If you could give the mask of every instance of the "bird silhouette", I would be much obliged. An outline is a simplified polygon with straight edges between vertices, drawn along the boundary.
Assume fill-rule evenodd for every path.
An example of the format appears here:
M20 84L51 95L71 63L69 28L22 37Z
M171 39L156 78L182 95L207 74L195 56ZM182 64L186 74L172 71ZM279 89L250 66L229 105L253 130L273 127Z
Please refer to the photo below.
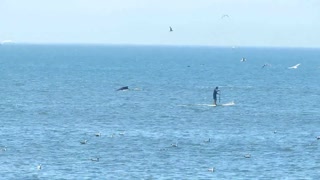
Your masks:
M300 63L293 66L287 68L289 69L297 69L300 65Z
M221 16L221 19L225 18L229 18L230 17L226 14L225 14Z

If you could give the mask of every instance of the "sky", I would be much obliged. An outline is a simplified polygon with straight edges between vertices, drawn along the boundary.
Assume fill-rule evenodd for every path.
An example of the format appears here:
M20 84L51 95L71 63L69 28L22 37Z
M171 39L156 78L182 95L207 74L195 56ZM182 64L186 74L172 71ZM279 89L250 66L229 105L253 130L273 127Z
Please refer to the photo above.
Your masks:
M297 47L320 47L320 0L53 0L0 0L0 41L5 42L46 44L50 43L113 44L173 45L228 46ZM169 26L173 27L173 32L169 32ZM221 18L224 14L229 16Z

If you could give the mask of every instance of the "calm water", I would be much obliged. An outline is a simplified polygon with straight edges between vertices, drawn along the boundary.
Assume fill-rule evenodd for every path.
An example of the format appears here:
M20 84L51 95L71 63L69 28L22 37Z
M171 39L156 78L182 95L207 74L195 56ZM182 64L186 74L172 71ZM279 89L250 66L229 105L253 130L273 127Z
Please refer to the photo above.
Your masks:
M320 179L320 141L315 137L320 136L320 49L217 48L211 47L104 46L58 45L1 45L0 52L0 179ZM203 105L212 103L212 91L218 85L221 91L220 104L234 101L235 105L214 107ZM129 86L130 91L114 91L123 86ZM298 69L287 68L301 62ZM241 57L247 57L247 62L240 62ZM266 62L272 66L261 68ZM98 163L90 159L100 157ZM212 167L216 168L214 172L207 171ZM36 168L39 164L43 167L40 171ZM80 144L82 140L87 140L87 144ZM245 158L249 153L252 158ZM94 136L100 132L101 136ZM170 146L177 143L177 147Z

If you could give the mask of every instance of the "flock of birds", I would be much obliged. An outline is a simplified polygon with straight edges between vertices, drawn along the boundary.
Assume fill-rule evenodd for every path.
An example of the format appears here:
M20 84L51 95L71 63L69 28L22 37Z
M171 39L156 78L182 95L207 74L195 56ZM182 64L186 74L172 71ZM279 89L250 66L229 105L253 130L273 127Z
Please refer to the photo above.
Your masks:
M300 63L297 64L293 66L289 67L287 68L289 69L297 69L300 65ZM221 16L221 19L225 18L229 18L229 15L225 14ZM272 65L267 63L263 65L262 68L264 68ZM246 62L247 60L247 59L243 57L240 61L242 62ZM173 29L170 25L169 28L169 32L173 32Z
M100 157L98 156L96 157L94 157L89 160L97 162L100 160ZM88 143L88 141L89 140L85 139L79 142L81 143L79 144L84 145ZM101 132L97 132L99 133L95 133L94 136L96 137L100 137L102 136ZM118 135L120 136L124 136L125 134L124 130L123 132L119 132ZM116 136L116 133L112 133L112 134L108 137L113 138Z
M302 64L299 63L293 66L288 67L288 69L296 69ZM264 68L272 65L267 63L262 66L262 68ZM240 61L242 62L246 62L247 61L246 58L243 57Z
M228 18L229 18L229 15L227 14L223 14L221 17L221 19ZM169 28L169 32L173 32L173 29L170 25Z
M211 172L215 172L215 167L212 167L208 168L208 171ZM171 147L175 148L178 147L178 143L173 143L172 142ZM251 158L251 154L247 153L248 154L244 154L243 157L246 158ZM211 141L210 137L209 139L204 141L206 143L210 143ZM319 140L320 140L320 136L317 136L316 139ZM273 132L276 134L276 131Z
M95 157L88 159L94 162L99 162L100 158L99 156ZM88 142L88 140L84 139L85 140L81 140L80 143L82 145L86 145ZM36 167L37 170L41 170L43 169L42 164L38 164ZM2 147L1 149L0 147L0 152L2 152L7 151L7 147ZM102 135L99 131L98 133L95 133L94 136L99 137ZM124 130L123 132L119 132L118 135L120 136L124 136L125 134ZM116 134L114 132L113 134L108 137L112 137L111 138L115 137Z

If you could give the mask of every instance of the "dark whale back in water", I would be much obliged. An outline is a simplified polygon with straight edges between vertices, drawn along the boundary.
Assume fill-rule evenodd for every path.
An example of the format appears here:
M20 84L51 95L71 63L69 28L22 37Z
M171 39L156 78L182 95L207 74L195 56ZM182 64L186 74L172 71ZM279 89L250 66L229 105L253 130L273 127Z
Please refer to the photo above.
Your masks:
M117 90L117 91L128 90L129 89L128 86L123 86L125 87L122 87L118 89Z

